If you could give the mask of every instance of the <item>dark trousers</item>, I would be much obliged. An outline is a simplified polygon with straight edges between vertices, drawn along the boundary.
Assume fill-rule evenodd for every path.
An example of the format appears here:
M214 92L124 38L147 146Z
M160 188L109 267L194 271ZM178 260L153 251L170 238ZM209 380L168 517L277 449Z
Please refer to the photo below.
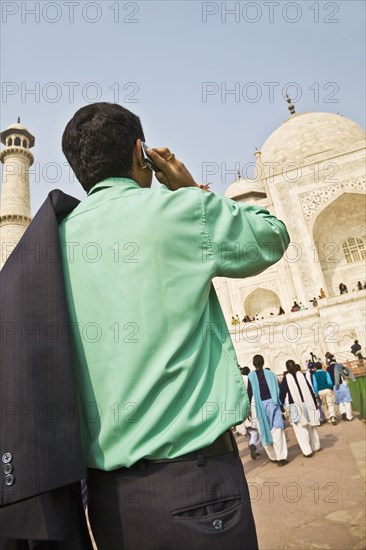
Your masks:
M89 518L94 536L99 550L216 550L258 550L255 526L251 508L250 499L242 464L236 451L218 456L204 459L198 452L198 460L152 464L143 460L130 468L123 468L109 472L89 468L87 476Z

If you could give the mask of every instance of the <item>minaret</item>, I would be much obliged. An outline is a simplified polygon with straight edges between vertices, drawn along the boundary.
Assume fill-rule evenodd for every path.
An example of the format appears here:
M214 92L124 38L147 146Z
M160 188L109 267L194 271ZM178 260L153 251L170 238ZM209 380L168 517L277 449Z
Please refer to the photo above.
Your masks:
M272 205L272 199L269 188L265 173L261 155L261 151L256 148L254 154L256 161L256 180L262 184L264 188L265 193L268 199L270 199Z
M34 146L35 138L21 123L18 117L18 122L11 125L0 134L1 142L6 146L0 153L0 159L3 164L3 177L1 194L0 217L0 270L22 236L31 221L29 179L29 167L33 164L34 158L29 149Z

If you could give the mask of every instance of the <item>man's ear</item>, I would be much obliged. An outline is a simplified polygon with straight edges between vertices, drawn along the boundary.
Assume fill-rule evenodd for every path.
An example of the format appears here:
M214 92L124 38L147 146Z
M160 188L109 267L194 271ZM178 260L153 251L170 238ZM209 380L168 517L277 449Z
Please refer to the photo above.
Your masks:
M148 169L143 160L142 150L141 139L137 139L134 144L132 154L132 164L130 174L131 179L135 180L140 186L145 188L151 186L152 178L152 170Z
M140 168L144 166L142 155L142 150L141 139L138 138L135 142L134 144L133 151L133 163L135 166Z

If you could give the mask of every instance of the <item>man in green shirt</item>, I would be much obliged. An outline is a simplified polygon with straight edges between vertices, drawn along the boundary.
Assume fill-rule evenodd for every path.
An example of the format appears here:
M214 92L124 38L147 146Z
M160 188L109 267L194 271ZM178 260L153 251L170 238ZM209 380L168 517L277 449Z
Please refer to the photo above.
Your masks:
M154 550L221 549L228 543L232 549L256 549L257 544L248 491L236 445L230 434L230 426L241 423L249 411L248 399L237 364L236 356L212 282L215 276L242 278L260 273L281 258L289 243L289 237L284 224L263 208L235 202L199 188L186 168L166 147L146 150L157 168L156 177L161 185L151 190L152 171L144 162L141 146L144 136L139 118L119 105L98 103L80 109L66 127L63 137L63 150L78 179L88 195L60 225L60 232L67 299L74 335L83 446L88 469L89 515L99 550L134 549Z

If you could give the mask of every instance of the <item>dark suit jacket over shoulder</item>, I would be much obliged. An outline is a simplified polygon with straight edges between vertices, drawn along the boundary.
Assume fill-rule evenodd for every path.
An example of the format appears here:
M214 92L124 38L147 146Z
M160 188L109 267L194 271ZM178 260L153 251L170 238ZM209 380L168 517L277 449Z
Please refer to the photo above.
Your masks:
M72 334L66 304L58 228L58 223L78 205L78 200L55 189L50 193L4 266L0 274L1 317L0 410L1 417L0 436L0 507L25 501L31 506L33 497L73 483L85 477L85 468L82 453L79 421L73 365ZM0 508L0 532L4 533L1 527L1 512Z

